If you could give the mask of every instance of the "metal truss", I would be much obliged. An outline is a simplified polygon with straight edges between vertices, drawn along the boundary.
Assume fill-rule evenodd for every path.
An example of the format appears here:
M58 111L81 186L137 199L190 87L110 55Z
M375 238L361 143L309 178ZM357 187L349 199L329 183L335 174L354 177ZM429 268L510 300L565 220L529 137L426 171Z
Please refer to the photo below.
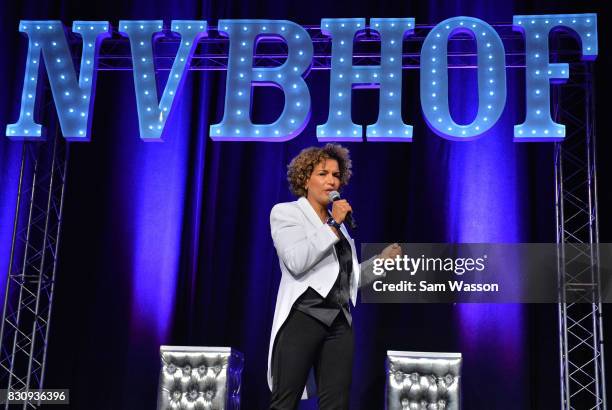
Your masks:
M569 83L556 90L557 97L554 108L556 121L565 124L569 133L563 142L555 145L556 210L557 220L557 240L559 252L560 293L559 318L561 397L562 408L567 410L606 409L601 290L599 263L595 145L594 93L592 63L576 63L571 65L572 75Z
M208 36L200 40L188 69L195 71L226 71L228 63L229 37L220 35L216 27L209 27ZM98 61L98 71L132 70L129 41L114 31L112 37L104 40ZM380 65L380 37L376 31L366 29L357 33L354 44L353 65ZM287 44L280 38L265 37L258 41L254 57L254 67L267 67L280 66L287 58ZM476 68L477 64L475 44L468 34L460 34L450 39L448 64L450 68ZM515 50L506 53L506 67L524 67L524 40L521 34L513 31L510 24L497 24L493 26L499 34L508 50ZM314 50L311 70L329 70L331 66L331 57L332 39L322 33L318 26L303 26L311 37ZM403 70L420 69L420 48L427 34L433 26L425 25L417 25L413 34L404 38L402 56ZM170 71L180 42L179 36L166 30L167 35L159 38L155 44L155 63L157 71ZM74 35L72 39L77 46L81 40Z
M67 145L57 129L54 137L43 143L24 142L23 148L13 235L0 335L0 388L18 392L26 392L42 389L45 375L45 367L50 327L55 276L57 264L68 153ZM40 403L26 402L22 408L39 408ZM9 408L8 402L4 408Z

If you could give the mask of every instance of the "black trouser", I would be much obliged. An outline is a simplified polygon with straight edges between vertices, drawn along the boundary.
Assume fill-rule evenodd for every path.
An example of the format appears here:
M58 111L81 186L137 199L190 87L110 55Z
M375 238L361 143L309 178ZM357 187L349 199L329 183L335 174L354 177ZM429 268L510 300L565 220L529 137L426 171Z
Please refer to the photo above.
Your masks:
M347 410L349 406L349 395L352 376L352 364L354 345L352 328L341 311L330 327L304 313L293 309L277 336L272 359L272 367L273 387L270 410L296 410L304 389L310 369L314 365L319 407L320 410Z

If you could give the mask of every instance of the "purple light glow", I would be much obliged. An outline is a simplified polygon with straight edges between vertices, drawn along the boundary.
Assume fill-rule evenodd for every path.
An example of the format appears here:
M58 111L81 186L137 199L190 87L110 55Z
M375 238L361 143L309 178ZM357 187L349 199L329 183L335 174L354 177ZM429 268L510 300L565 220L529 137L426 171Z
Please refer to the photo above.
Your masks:
M450 201L449 214L452 242L467 243L489 242L496 243L512 243L521 241L519 203L521 199L518 189L518 155L516 147L512 141L512 137L509 132L506 136L486 135L481 139L468 144L454 144L451 150L450 164L449 197ZM521 352L513 350L512 346L520 350L523 324L521 314L523 308L519 305L502 304L498 305L474 304L460 304L458 308L461 325L463 342L468 346L474 346L477 340L484 341L494 339L505 345L504 352L508 352L508 358L514 357ZM508 263L508 272L519 268L518 266Z
M510 102L496 125L479 139L468 144L451 143L449 150L449 200L447 214L449 226L449 242L468 243L513 243L522 241L521 222L521 203L528 200L523 188L520 149L513 141L511 132L514 113L508 107L513 107ZM476 370L483 375L495 375L500 367L508 378L518 380L523 376L525 317L524 305L516 304L466 304L457 304L456 316L460 337L460 345L468 371L481 357L490 357L496 368L480 368ZM472 92L477 86L473 78L460 74L450 83L454 93L465 96L462 100L455 100L453 109L460 121L467 119L478 103L477 95ZM508 261L506 275L521 268L518 261ZM511 90L508 95L509 102L517 98ZM517 395L517 408L521 407L522 395Z
M149 144L139 143L132 164L134 175L137 181L126 197L132 205L130 210L133 214L132 241L133 258L132 329L156 335L158 341L163 342L168 335L172 322L181 248L181 235L188 163L188 123L182 119L179 104L174 120L170 117L168 128L173 131L164 144Z
M3 306L5 294L6 278L9 268L9 264L16 202L19 178L19 173L23 143L19 143L4 141L0 150L4 155L5 161L2 165L2 173L0 173L0 185L1 189L0 202L0 237L0 270L0 301Z

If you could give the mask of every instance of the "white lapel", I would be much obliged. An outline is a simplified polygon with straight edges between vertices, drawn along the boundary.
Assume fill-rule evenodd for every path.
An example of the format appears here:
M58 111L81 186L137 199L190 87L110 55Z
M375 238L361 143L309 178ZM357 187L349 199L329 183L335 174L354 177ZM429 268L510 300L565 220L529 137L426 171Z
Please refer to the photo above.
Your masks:
M351 242L352 240L351 236L349 235L348 231L343 223L340 228L341 231L345 237L346 238Z
M314 227L319 227L324 223L320 219L316 212L305 197L300 197L297 201L298 205L306 216L309 221L311 222ZM337 263L338 259L336 252L335 247L332 246L332 253ZM346 235L346 231L342 225L340 229L344 229L344 232Z
M359 286L360 276L360 267L358 259L357 260L356 246L354 241L349 234L344 224L342 224L340 229L343 234L347 239L351 247L352 252L352 256L353 268L352 272L354 280L352 281L352 285L350 290L352 302L355 306L357 291Z
M297 201L297 203L300 208L307 217L310 222L316 227L320 226L322 222L318 216L313 208L305 197L300 197ZM350 241L352 239L343 223L340 228L340 229L344 236Z
M319 217L313 208L305 197L300 197L297 201L298 206L299 206L308 219L315 227L319 227L322 223Z

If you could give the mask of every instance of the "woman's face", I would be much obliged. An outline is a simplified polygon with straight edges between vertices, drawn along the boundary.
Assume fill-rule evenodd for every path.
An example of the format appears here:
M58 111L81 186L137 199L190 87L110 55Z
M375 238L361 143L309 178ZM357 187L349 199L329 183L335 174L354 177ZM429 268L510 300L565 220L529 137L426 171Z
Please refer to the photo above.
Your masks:
M306 184L307 195L307 199L312 200L322 205L327 206L329 203L329 193L333 191L338 191L340 187L340 172L337 160L333 159L325 159L317 164L314 169Z

